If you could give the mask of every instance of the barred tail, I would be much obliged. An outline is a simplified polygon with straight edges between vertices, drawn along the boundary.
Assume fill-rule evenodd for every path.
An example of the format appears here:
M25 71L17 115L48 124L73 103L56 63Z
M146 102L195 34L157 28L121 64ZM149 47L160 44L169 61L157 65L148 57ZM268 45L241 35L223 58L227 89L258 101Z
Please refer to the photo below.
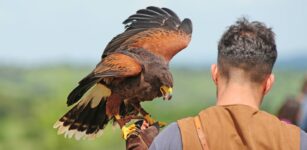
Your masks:
M58 128L58 134L64 134L64 136L70 138L74 136L78 140L82 138L85 139L93 139L101 135L103 130L105 126L108 122L109 118L106 114L106 98L110 95L111 91L105 86L101 84L96 84L88 90L80 100L78 104L77 104L69 111L54 124L54 128Z

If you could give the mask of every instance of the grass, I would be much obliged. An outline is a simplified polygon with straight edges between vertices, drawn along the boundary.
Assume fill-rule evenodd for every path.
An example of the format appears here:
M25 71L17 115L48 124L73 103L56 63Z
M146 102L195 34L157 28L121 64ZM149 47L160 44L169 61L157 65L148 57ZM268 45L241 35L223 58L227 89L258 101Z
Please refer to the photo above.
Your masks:
M14 67L0 67L0 121L1 125L0 132L0 150L4 149L17 150L21 149L26 150L55 150L91 149L94 150L108 149L109 150L124 149L125 144L121 137L120 130L109 125L105 130L103 135L98 139L91 141L76 141L73 139L66 139L62 136L58 136L55 129L52 128L53 123L62 115L70 109L66 107L66 96L76 85L79 80L90 72L91 68L77 68L66 66L52 66L54 67L27 68L29 69ZM163 101L161 98L151 102L146 102L142 105L151 113L153 117L170 123L186 116L196 115L199 111L215 104L215 88L211 79L208 71L178 69L172 70L175 81L173 99L170 101ZM271 92L265 99L262 108L271 113L275 113L288 95L296 95L298 93L303 75L307 73L302 71L276 71L276 82Z

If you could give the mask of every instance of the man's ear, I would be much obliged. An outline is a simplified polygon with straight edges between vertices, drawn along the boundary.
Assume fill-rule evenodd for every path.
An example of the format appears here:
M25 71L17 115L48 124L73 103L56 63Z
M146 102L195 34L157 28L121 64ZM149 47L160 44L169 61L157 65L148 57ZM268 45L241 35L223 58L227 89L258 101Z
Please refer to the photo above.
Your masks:
M266 81L264 89L264 94L266 95L271 89L274 83L275 79L275 77L273 73L271 74L270 74Z
M211 67L211 75L213 82L214 80L215 85L217 85L218 79L218 69L216 64L212 64Z

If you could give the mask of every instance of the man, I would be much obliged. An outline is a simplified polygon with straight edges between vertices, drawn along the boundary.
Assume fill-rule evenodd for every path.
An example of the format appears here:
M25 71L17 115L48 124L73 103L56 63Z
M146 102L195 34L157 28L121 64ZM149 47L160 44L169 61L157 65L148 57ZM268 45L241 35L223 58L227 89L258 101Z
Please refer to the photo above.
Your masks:
M133 149L135 148L146 149L146 146L153 150L160 150L169 149L173 150L188 149L195 150L200 149L223 150L221 149L234 150L244 149L269 150L288 150L307 149L307 135L297 127L280 121L278 118L259 109L264 96L269 92L274 82L274 77L272 70L277 57L277 52L274 37L274 33L261 22L249 22L244 18L240 19L225 32L219 42L217 64L213 64L211 67L212 78L217 88L217 102L215 106L206 109L200 112L198 116L185 118L171 124L167 127L151 142L150 138L154 137L154 133L158 132L154 127L150 127L144 130L137 130L135 134L127 141L127 148Z

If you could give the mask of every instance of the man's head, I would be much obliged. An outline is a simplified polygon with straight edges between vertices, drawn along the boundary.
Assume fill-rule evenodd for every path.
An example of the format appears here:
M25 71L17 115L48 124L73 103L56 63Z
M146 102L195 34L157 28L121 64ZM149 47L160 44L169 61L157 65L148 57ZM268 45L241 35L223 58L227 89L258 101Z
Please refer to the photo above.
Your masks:
M214 81L217 83L218 80L226 81L222 84L230 84L234 82L243 83L249 83L254 86L259 84L259 87L263 87L264 93L268 92L272 85L275 77L271 74L272 70L277 57L277 52L275 43L274 34L271 29L267 27L263 23L255 21L250 23L246 18L241 18L225 32L219 42L218 47L218 60L217 65L212 65L212 73Z

